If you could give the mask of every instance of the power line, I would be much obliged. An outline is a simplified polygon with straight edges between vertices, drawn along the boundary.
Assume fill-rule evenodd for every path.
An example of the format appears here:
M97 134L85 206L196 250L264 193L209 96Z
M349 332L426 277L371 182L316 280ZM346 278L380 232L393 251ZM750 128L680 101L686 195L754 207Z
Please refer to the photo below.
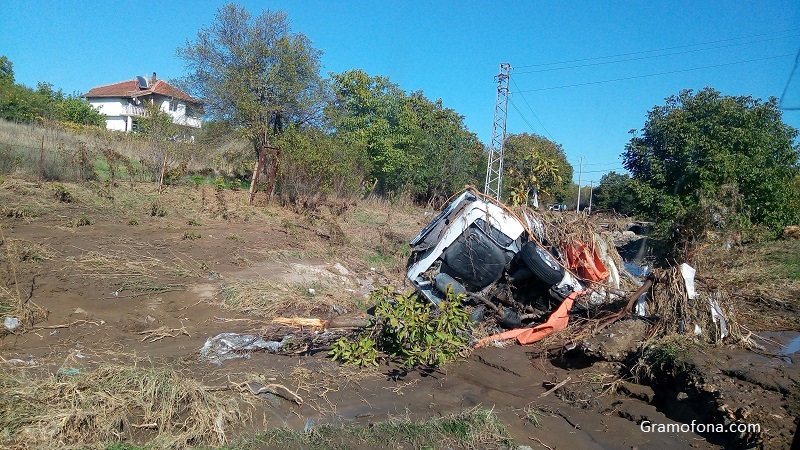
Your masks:
M598 62L570 66L550 68L518 72L514 72L514 75L530 74L561 70L565 70L579 68L613 64L670 56L712 50L737 46L783 39L800 36L800 33L788 36L772 38L757 41L741 43L730 44L722 46L711 47L699 49L695 49L657 55L652 55L619 60Z
M800 107L790 107L784 106L783 102L792 80L798 67L798 63L800 63L800 50L798 50L797 57L796 55L794 65L780 98L779 103L779 108L786 110L800 110Z
M531 124L524 116L519 109L511 99L509 97L509 101L513 107L519 114L520 116L523 120L529 126L532 131L532 132L536 133L536 132L534 128Z
M704 45L714 44L758 37L768 36L778 34L798 31L800 28L790 29L774 32L732 38L678 46L671 47L618 54L578 59L568 60L557 62L544 63L528 65L516 65L515 68L539 67L557 65L570 63L590 61L602 59L637 55L693 47Z
M795 55L791 52L790 54L786 54L762 58L747 60L733 62L678 70L635 76L613 79L589 82L557 86L541 88L531 89L523 91L518 91L517 93L524 93L575 87L613 82L630 80L650 77L664 75L680 73L706 69L722 67L753 62L757 62L785 57Z
M621 167L617 168L614 168L602 170L587 171L583 171L583 173L604 173L619 170L626 170L625 168Z
M555 139L546 128L538 117L538 116L522 93L522 91L517 91L526 104L531 112L539 123L548 136L555 142ZM511 80L512 82L517 89L519 89L514 79L512 77Z
M585 163L582 165L587 166L595 166L604 165L608 166L613 165L617 165L620 163L617 161L613 161L615 162L605 163Z

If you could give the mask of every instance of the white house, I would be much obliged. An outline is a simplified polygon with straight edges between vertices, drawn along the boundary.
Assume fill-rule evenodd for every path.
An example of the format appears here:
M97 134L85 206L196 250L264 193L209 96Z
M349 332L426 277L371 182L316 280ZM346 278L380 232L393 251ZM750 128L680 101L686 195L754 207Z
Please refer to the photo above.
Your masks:
M155 71L150 79L138 76L134 79L92 88L87 93L82 95L93 107L106 116L106 129L129 132L135 128L137 117L143 117L145 112L144 106L145 102L157 104L161 110L169 114L172 118L174 123L185 126L190 130L201 128L202 104L192 97L166 82L156 78Z

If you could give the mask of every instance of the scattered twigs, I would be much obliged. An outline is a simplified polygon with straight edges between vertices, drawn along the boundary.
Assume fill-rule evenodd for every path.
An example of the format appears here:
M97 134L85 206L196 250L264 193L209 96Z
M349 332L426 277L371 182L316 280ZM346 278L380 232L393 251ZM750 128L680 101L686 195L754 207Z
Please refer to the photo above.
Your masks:
M147 335L141 339L141 342L154 342L159 341L167 337L175 338L182 335L190 336L184 325L180 328L170 328L163 326L156 329L142 331L136 334Z
M33 330L54 329L69 328L73 326L84 324L88 324L98 326L103 324L100 322L93 321L82 319L66 324L55 325L45 326L34 326L28 329Z
M553 392L562 387L570 381L571 381L571 376L568 376L567 378L557 384L547 391L539 395L539 398L543 398L549 395Z
M303 405L303 398L293 392L282 384L272 383L265 385L255 390L250 382L242 382L234 385L240 392L249 391L255 395L259 395L265 393L270 393L295 403L298 405Z
M529 439L536 441L538 443L549 450L554 450L554 448L549 446L545 444L539 439L538 438L529 436Z

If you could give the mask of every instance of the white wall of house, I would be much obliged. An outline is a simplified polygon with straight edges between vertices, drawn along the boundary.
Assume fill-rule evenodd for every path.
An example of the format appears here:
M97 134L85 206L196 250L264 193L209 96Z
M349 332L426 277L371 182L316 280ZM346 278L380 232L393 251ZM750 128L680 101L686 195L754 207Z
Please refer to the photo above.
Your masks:
M94 99L89 99L89 103L94 107L102 114L109 116L120 116L122 112L123 100L119 98L92 98Z
M88 99L89 103L94 107L102 114L106 115L106 128L110 130L122 131L126 132L131 131L133 117L144 116L144 107L139 105L134 105L126 98L94 98ZM199 117L186 116L187 108L186 104L175 99L170 100L168 97L158 97L154 100L159 106L160 109L171 116L174 123L195 128L201 128L202 122Z

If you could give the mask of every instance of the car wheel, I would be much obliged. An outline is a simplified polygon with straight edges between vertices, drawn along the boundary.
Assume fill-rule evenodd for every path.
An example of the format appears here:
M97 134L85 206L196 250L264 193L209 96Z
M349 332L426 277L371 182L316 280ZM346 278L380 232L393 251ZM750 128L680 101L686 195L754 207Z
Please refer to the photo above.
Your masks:
M520 255L527 266L534 275L545 284L549 286L555 285L561 281L564 275L564 270L549 252L534 242L529 242L524 245L520 251Z

